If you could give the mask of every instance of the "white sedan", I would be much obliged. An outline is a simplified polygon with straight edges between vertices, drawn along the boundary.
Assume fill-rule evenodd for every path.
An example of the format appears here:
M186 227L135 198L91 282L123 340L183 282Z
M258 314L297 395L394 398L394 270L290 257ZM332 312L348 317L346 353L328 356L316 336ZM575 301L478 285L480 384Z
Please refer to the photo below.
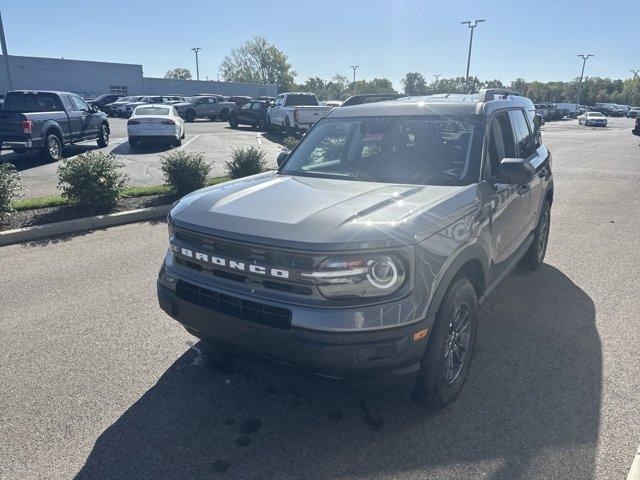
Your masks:
M176 146L180 145L185 136L185 132L184 121L178 114L175 108L170 105L149 104L147 105L141 105L135 108L127 124L128 138L131 148L136 148L141 140L164 140L169 142Z
M579 125L594 126L603 126L603 127L607 126L607 119L602 113L593 111L588 111L582 115L578 116Z

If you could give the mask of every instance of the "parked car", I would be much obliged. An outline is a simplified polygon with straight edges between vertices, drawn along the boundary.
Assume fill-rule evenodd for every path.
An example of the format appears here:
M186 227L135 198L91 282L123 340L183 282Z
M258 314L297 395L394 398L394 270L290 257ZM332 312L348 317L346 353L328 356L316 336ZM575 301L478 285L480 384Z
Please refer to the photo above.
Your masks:
M393 100L404 97L409 96L405 94L358 94L350 97L342 103L342 107L358 105L369 103L374 103L382 101Z
M607 120L604 115L600 112L596 111L588 111L578 117L578 121L579 125L592 126L607 126Z
M636 117L634 128L632 131L633 134L637 136L640 136L640 117Z
M288 133L295 133L307 130L334 107L321 106L318 101L317 97L314 93L292 92L278 94L273 104L269 107L267 119L267 129L279 128Z
M126 103L137 97L127 96L126 97L122 97L111 103L105 104L101 110L105 112L108 116L117 116L117 110L116 112L117 107Z
M114 116L123 117L127 117L127 108L126 108L129 103L133 103L137 102L145 96L131 96L117 101L110 105L110 110Z
M248 96L231 96L226 98L226 102L227 101L235 103L235 104L237 108L241 108L252 100L252 98Z
M601 113L606 116L618 117L626 115L626 113L623 108L616 104L612 103L596 103L593 110Z
M39 151L47 161L56 161L61 159L64 145L81 141L96 139L99 147L108 146L110 130L106 114L88 104L76 94L66 92L18 90L7 92L4 107L0 114L0 145L20 154L30 151Z
M165 96L145 96L140 98L136 101L132 101L128 102L124 105L125 116L129 117L132 113L135 108L140 105L151 104L162 104L169 101L169 97Z
M212 121L218 118L223 121L227 121L231 112L236 109L236 103L225 101L223 96L215 95L199 95L190 98L185 102L175 104L176 109L180 116L188 122L192 122L198 118L210 118Z
M185 136L184 122L172 105L156 104L147 104L138 106L133 110L132 114L127 123L128 140L131 148L135 149L140 142L152 140L168 142L176 146L180 145Z
M496 100L496 90L486 90L477 95L454 97L416 97L331 110L293 149L278 156L279 169L196 191L181 199L168 214L169 247L159 273L157 291L160 307L192 333L220 349L265 357L338 382L389 386L410 385L419 401L440 408L454 400L461 391L473 357L480 305L518 264L533 271L542 265L547 247L553 199L552 159L536 128L534 105L528 98L503 94Z
M174 105L179 103L183 103L188 100L187 99L186 97L180 96L171 95L169 96L163 96L163 104L172 105Z
M104 111L104 106L108 104L112 103L123 97L123 95L113 94L104 94L99 96L93 100L86 102L90 105L96 106L100 110Z
M640 117L640 107L633 107L627 112L626 116L629 118L638 118L639 115Z
M270 101L260 100L253 100L249 103L245 104L242 108L235 110L230 113L228 121L231 128L237 128L238 125L249 125L259 129L264 129L266 125L268 108L270 104Z

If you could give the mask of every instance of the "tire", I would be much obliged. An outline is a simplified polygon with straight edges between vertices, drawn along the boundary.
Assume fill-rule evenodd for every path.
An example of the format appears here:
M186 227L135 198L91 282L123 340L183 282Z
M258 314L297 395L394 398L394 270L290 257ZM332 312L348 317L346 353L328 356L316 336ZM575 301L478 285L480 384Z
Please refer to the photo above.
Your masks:
M187 110L185 113L185 120L190 123L194 121L196 117L195 111L191 110Z
M266 128L268 132L272 133L275 131L274 126L271 122L271 120L270 116L268 117L267 118L267 123Z
M225 108L220 112L219 117L221 121L227 121L227 120L229 117L229 110Z
M107 125L104 123L102 123L99 129L99 135L97 141L97 145L102 148L107 147L109 143L109 131Z
M238 127L238 123L236 118L235 116L231 116L228 121L231 128L235 129Z
M543 263L547 248L551 222L551 205L548 199L545 199L542 208L538 222L534 231L534 238L533 242L525 254L521 261L521 265L529 271L533 271L539 268Z
M421 370L412 394L419 403L436 408L443 408L457 398L466 379L475 347L478 314L478 301L475 289L466 277L458 277L450 286L439 308L434 326L431 332L426 351L421 362Z
M54 162L58 161L62 159L62 154L63 144L58 135L54 133L48 133L46 136L44 146L41 151L42 155L45 160L50 162Z
M295 129L292 128L290 124L290 123L288 116L285 120L284 129L285 133L289 135L294 135L295 133Z
M174 146L176 147L180 147L182 144L182 139L183 138L179 137L174 141Z
M186 133L184 127L182 131L181 139L185 139Z
M138 140L132 137L129 137L128 140L129 145L132 150L137 148L138 144Z

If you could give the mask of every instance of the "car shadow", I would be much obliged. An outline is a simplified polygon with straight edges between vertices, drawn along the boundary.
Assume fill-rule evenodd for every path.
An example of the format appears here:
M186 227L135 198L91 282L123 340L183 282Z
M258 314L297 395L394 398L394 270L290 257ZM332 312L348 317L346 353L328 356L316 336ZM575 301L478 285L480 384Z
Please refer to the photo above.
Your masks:
M120 143L110 152L116 155L125 155L129 156L136 155L141 155L159 153L165 153L175 149L176 147L169 142L165 141L147 141L139 143L135 149L132 149L128 141Z
M203 341L196 344L173 363L154 385L100 435L76 479L139 478L202 479L206 478L297 479L370 478L407 475L412 478L484 478L492 479L547 478L551 471L555 478L594 479L602 382L601 345L595 324L595 307L589 296L556 268L546 265L532 274L513 274L495 291L481 310L476 353L466 384L459 399L442 411L427 410L398 393L364 397L293 376L249 360L218 362Z
M31 151L23 154L7 153L0 156L0 162L8 162L14 165L17 171L24 171L51 163L44 159L43 158L38 151ZM62 153L64 158L69 158L80 154L90 152L101 148L96 145L81 145L73 144L65 146Z

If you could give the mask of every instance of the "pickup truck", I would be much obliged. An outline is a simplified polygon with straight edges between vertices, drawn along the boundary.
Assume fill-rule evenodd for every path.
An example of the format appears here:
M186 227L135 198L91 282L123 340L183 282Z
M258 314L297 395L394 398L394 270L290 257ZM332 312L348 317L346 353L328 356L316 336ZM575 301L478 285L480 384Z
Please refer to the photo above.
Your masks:
M192 122L197 118L208 118L213 121L217 118L223 121L227 121L230 113L236 109L236 104L233 102L225 101L224 98L218 95L199 95L190 98L184 102L174 104L178 114L188 122Z
M96 138L98 146L103 147L108 146L110 129L106 114L89 105L76 94L66 92L21 90L7 92L3 108L0 112L0 146L11 148L17 154L38 150L47 161L56 161L61 159L64 145Z
M273 105L269 108L267 118L267 128L270 130L279 129L292 134L310 129L316 122L334 108L330 106L321 106L315 94L311 93L292 92L290 93L283 93L277 96Z
M454 400L461 391L473 357L480 306L517 265L533 271L543 264L549 236L554 187L551 154L543 144L533 102L506 89L487 89L476 94L451 98L440 96L413 97L334 109L317 123L292 150L278 155L278 169L195 191L177 202L168 215L169 245L156 283L160 307L194 335L209 343L211 353L260 356L331 381L372 387L411 386L418 401L440 408Z

